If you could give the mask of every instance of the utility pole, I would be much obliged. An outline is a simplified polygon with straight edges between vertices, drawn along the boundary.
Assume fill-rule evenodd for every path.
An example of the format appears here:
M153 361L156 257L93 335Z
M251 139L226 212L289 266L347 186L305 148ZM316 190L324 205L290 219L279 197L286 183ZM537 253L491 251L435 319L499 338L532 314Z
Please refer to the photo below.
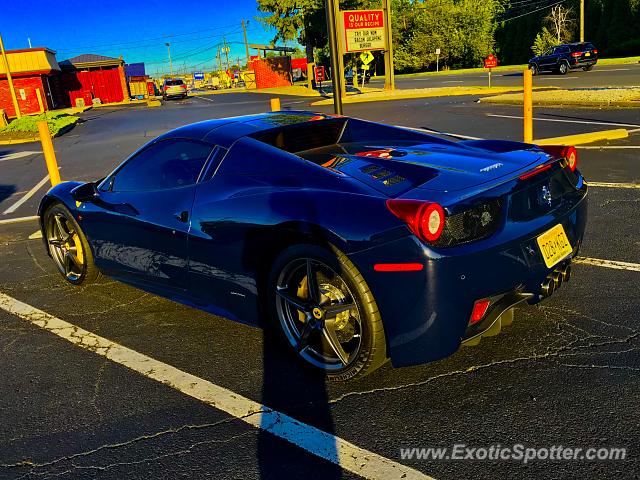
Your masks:
M229 58L228 56L230 48L229 47L226 42L226 37L223 37L223 43L224 45L223 50L225 54L226 62L226 69L228 72L229 68Z
M216 61L217 59L217 71L220 71L221 69L221 52L220 45L218 45L217 50Z
M5 51L4 46L1 34L0 36L0 50L4 63L5 70L9 87L10 93L17 118L21 118L21 115L15 91L12 78L10 71L8 59Z
M250 60L250 54L246 28L244 19L243 21L242 19L242 26L244 38L245 47L246 51L246 57L247 65L249 64ZM247 23L248 25L248 20Z
M170 75L173 76L173 71L171 55L170 48L170 43L165 43L166 47L167 45L168 52L168 56L170 67Z
M584 26L585 6L585 0L580 0L580 42L584 42Z
M342 115L343 111L342 106L342 82L339 78L343 75L339 63L339 58L340 51L338 42L337 23L336 13L337 7L336 3L340 0L325 0L325 7L327 22L328 39L329 43L332 74L331 76L332 82L334 110L335 114Z
M391 0L382 0L382 4L384 19L384 29L385 41L387 48L384 53L385 73L385 90L395 90L394 62L393 57L392 30L391 23L392 20L391 15Z

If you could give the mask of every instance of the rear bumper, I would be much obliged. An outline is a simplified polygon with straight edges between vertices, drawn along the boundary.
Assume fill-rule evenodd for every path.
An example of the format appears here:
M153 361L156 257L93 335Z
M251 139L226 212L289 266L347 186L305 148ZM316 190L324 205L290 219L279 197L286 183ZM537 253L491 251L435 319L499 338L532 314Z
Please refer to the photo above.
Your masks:
M592 58L590 59L571 59L570 64L571 68L579 68L591 66L596 64L597 62L597 58Z
M490 238L458 247L437 250L425 247L412 235L366 251L352 254L350 258L360 269L375 297L382 316L388 343L388 352L394 366L409 366L441 359L454 353L464 341L470 340L492 326L492 322L514 306L525 301L535 303L545 297L541 287L553 269L546 268L536 241L537 237L559 223L563 225L573 250L566 262L578 253L585 230L587 214L586 186L585 194L580 201L571 207L536 221L535 226L507 241L501 241L507 231ZM373 264L382 262L397 263L416 261L424 263L424 270L415 272L374 272ZM469 321L475 300L486 298L498 298L478 325L470 329Z

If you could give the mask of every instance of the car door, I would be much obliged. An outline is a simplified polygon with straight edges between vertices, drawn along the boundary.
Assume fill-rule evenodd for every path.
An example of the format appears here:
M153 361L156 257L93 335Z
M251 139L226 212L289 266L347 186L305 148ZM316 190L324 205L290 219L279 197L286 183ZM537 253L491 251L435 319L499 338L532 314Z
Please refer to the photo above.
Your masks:
M556 63L556 58L554 55L555 48L552 47L544 53L540 59L540 63L539 65L540 69L548 70L554 67Z
M188 237L190 225L190 217L197 181L213 147L209 144L187 139L167 139L152 144L135 154L100 185L97 199L80 207L83 227L93 247L95 264L104 272L134 282L150 283L166 287L184 289L186 285L188 256Z

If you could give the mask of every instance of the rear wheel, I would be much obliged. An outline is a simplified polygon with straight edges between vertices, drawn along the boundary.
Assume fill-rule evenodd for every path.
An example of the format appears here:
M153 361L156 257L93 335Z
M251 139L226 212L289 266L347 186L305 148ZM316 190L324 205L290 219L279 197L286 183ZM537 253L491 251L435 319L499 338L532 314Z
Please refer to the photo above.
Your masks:
M591 65L583 67L583 71L591 71L593 69L594 65Z
M55 203L44 213L44 227L48 248L52 258L61 275L71 284L78 285L85 283L92 283L98 279L99 273L93 262L93 257L86 238L73 216L65 206L60 203Z
M386 362L386 342L381 317L372 294L362 276L344 254L335 249L329 250L313 245L299 245L290 248L281 253L275 261L270 275L268 297L270 316L286 342L297 356L309 365L323 371L330 380L345 380L369 374Z
M561 75L565 75L568 73L569 69L569 67L567 63L563 61L564 62L561 62L558 68L559 72Z

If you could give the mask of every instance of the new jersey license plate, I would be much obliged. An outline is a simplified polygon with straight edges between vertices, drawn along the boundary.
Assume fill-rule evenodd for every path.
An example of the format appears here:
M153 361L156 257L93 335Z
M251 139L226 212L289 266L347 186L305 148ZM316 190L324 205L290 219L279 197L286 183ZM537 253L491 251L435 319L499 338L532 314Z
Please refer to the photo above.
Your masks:
M572 247L561 224L558 224L551 229L537 237L537 241L545 263L548 268L552 267L562 260L572 252Z

